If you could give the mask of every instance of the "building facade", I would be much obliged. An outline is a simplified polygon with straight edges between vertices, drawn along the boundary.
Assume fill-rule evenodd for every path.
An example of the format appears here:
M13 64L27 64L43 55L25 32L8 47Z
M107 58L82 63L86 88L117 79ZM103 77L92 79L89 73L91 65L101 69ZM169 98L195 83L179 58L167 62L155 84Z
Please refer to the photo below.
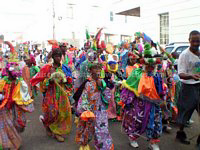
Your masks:
M137 30L138 24L137 26L137 22L138 18L128 16L118 15L114 13L114 8L119 0L113 0L109 1L109 3L104 0L102 2L97 0L91 1L85 0L87 1L75 0L77 1L63 0L54 0L55 8L55 36L57 40L61 41L64 39L70 43L74 44L78 47L82 47L86 39L85 32L87 28L90 34L90 35L94 36L100 28L104 28L102 32L101 40L105 40L106 44L110 42L114 44L118 44L122 41L131 41L134 34Z
M127 15L138 16L140 16L139 24L139 31L144 32L151 37L155 41L157 41L164 45L173 42L187 42L189 33L193 30L199 30L200 32L200 1L198 0L125 0L121 2L121 6L116 7L115 13L127 13Z

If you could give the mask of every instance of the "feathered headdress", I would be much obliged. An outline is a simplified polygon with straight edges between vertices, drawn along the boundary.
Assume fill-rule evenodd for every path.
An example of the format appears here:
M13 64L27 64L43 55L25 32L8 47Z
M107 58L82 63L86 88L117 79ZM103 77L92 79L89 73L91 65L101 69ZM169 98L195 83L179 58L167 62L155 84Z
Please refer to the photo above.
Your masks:
M10 55L9 60L8 58L8 62L17 62L15 63L19 62L18 55L17 57L17 52L15 50L13 45L11 45L13 44L8 41L3 42L8 45L10 49L11 54Z
M90 36L88 30L86 28L86 39L89 40L90 40Z
M11 52L9 59L8 57L8 63L7 63L5 68L4 69L2 73L3 76L8 76L8 72L6 71L8 71L13 75L11 76L17 77L21 76L21 71L18 64L19 60L18 59L17 53L14 48L14 47L10 42L6 41L4 43L8 45L10 49L10 53Z
M10 49L11 54L12 53L15 53L15 50L13 45L11 45L13 44L8 41L3 42L8 45Z
M92 67L97 66L97 67L102 64L99 62L98 56L96 51L91 50L87 53L88 61L88 69L90 69Z
M150 65L158 64L161 63L162 59L162 56L158 54L154 53L156 52L152 50L154 49L152 49L150 44L148 43L146 43L144 47L144 54L143 52L144 56L144 59L145 63L149 64Z
M30 56L28 52L28 45L24 45L24 56L25 58L23 59L30 59Z
M95 39L93 39L93 43L92 48L94 51L97 51L98 48L101 48L100 41L101 33L103 29L102 27L98 32L95 37Z

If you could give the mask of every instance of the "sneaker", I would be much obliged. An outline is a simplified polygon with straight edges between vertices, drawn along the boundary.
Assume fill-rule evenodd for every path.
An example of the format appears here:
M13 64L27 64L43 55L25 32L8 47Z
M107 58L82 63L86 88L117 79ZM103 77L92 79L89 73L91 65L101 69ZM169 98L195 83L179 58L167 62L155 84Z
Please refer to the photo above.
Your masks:
M133 148L138 148L139 146L137 142L135 141L131 141L130 144Z
M65 140L62 136L58 135L55 135L56 140L59 142L64 142Z
M190 119L190 120L186 122L185 127L191 127L191 126L194 122L194 121Z
M169 131L173 129L169 126L167 126L167 130L169 130Z
M157 145L159 144L150 144L148 148L150 150L160 150L159 146Z
M188 126L189 125L191 125L195 122L194 121L190 119L191 120L187 121Z
M172 128L169 126L166 127L166 132L169 133L171 132Z
M172 129L172 128L168 126L164 126L163 128L163 132L170 133L170 132Z
M40 115L39 117L39 121L43 123L44 118L43 115Z

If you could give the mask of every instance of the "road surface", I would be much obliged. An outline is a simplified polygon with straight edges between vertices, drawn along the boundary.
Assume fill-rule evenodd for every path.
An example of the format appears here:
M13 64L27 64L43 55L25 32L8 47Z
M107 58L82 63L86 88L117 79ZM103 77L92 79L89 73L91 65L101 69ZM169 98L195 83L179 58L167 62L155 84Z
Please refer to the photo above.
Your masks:
M35 111L32 113L27 115L28 123L27 121L27 126L25 130L22 134L23 144L20 150L78 150L79 146L75 143L75 124L73 124L73 126L71 134L67 136L66 141L62 143L59 143L54 139L47 136L44 128L42 124L39 120L39 116L42 114L41 109L41 105L42 99L40 95L39 98L36 98L34 103L35 105ZM194 138L189 146L181 144L175 140L176 130L177 132L177 127L173 125L173 129L171 133L169 134L164 133L160 139L161 141L159 144L161 150L196 150L197 148L195 144L196 144L196 138ZM109 121L109 127L114 144L115 148L115 150L134 150L134 148L130 147L128 139L124 132L121 131L121 123L119 122L113 122ZM188 133L188 137L191 137L196 134L200 133L200 127L199 120L197 116L197 113L194 113L193 118L195 122L190 128L186 128L186 132ZM138 142L140 147L136 149L139 150L147 150L148 146L148 142L145 140L139 137ZM95 150L93 143L92 141L91 144L91 150Z

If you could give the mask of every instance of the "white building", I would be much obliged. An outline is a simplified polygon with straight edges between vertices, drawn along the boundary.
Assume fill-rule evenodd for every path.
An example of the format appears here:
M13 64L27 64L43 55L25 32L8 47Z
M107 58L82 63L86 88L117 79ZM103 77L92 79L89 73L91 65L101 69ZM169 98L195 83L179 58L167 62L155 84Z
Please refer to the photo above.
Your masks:
M131 38L137 30L138 24L138 18L120 15L116 15L113 11L116 4L120 2L120 0L64 0L54 0L55 8L55 39L60 41L64 40L69 41L70 44L74 44L79 47L82 47L85 39L86 39L85 33L87 28L91 35L95 35L100 28L104 28L102 33L102 40L105 40L107 42L111 42L114 44L119 44L121 41L130 40ZM49 6L51 8L53 7ZM51 32L52 34L52 29Z
M172 42L183 42L188 41L188 36L189 32L195 29L200 31L200 0L42 0L30 0L25 2L24 0L16 0L16 3L11 6L13 7L5 7L12 1L9 0L4 3L3 9L0 10L0 15L3 21L3 22L0 26L2 31L6 34L5 38L11 40L15 40L15 36L19 39L24 41L28 40L41 42L49 39L53 39L53 1L54 1L55 15L54 21L55 25L55 38L59 41L65 40L74 45L82 48L85 38L85 30L88 29L91 35L95 35L100 27L104 27L102 38L102 40L116 44L128 39L137 31L145 32L148 35L156 42L158 41L162 44L166 44ZM19 35L23 33L23 37Z
M135 16L140 16L139 31L144 32L152 38L155 42L157 41L163 44L167 44L171 42L187 42L189 33L193 30L200 30L200 0L123 0L115 9L115 13Z

